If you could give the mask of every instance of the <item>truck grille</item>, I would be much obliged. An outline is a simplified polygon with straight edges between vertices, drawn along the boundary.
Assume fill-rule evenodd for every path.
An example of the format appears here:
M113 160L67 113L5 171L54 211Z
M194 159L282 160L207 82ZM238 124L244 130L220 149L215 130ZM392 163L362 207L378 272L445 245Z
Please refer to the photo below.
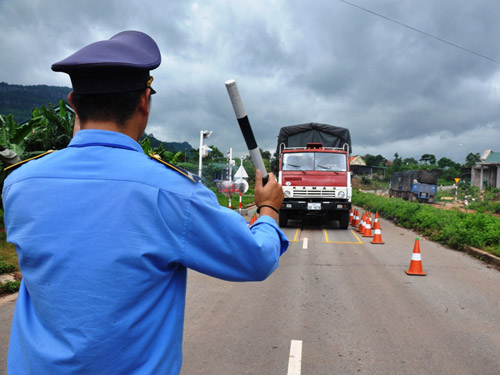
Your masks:
M331 188L323 188L319 187L315 188L297 187L293 187L293 197L296 198L336 198L336 191Z

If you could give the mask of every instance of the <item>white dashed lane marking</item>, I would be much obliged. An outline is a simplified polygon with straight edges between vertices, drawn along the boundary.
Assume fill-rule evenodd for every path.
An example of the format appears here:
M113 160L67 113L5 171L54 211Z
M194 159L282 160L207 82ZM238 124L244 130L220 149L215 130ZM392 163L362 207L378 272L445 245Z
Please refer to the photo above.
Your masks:
M302 340L291 340L288 370L287 375L301 375L301 367L302 345Z
M303 239L303 247L301 248L306 249L308 248L308 239L307 237Z

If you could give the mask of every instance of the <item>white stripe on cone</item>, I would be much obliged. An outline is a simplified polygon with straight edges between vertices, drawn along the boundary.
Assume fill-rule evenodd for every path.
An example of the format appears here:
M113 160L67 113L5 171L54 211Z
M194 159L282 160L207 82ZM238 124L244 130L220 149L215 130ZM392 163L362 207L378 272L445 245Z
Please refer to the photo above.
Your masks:
M419 253L413 253L412 256L411 260L412 259L414 261L421 261L421 254Z

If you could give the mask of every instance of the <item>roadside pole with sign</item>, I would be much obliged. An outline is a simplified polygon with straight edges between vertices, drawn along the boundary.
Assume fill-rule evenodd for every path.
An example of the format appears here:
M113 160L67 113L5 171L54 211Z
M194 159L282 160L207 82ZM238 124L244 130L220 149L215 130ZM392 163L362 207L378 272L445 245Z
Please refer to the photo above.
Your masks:
M455 201L457 201L458 191L458 186L460 179L461 178L454 178L455 182Z
M243 159L241 159L241 164L234 176L236 180L236 178L238 178L235 182L235 183L239 188L239 195L240 193L239 201L239 211L241 214L242 208L242 195L248 190L249 186L248 182L244 179L249 177L246 171L243 166Z

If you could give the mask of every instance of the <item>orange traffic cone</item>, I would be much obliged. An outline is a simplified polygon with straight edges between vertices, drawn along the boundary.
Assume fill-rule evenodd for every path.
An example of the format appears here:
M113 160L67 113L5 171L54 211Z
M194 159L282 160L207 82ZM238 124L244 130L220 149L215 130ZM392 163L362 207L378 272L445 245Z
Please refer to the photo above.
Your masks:
M349 216L349 223L353 224L352 223L353 219L353 209L351 208Z
M384 244L383 240L382 242L381 231L380 223L377 219L374 224L374 236L372 241L370 242L373 244Z
M373 235L371 229L371 217L367 217L366 220L365 229L363 233L362 237L373 237Z
M360 225L359 226L358 230L360 234L363 234L365 229L365 214L363 213L361 217Z
M250 221L250 225L253 225L257 219L257 215L255 212Z
M405 271L407 275L411 275L424 276L427 274L423 272L422 265L421 256L419 243L419 239L417 236L415 243L413 252L409 269Z
M354 212L353 220L352 225L353 227L357 227L359 224L359 211L356 209Z
M379 220L379 216L378 212L376 212L375 217L375 222L378 222Z

